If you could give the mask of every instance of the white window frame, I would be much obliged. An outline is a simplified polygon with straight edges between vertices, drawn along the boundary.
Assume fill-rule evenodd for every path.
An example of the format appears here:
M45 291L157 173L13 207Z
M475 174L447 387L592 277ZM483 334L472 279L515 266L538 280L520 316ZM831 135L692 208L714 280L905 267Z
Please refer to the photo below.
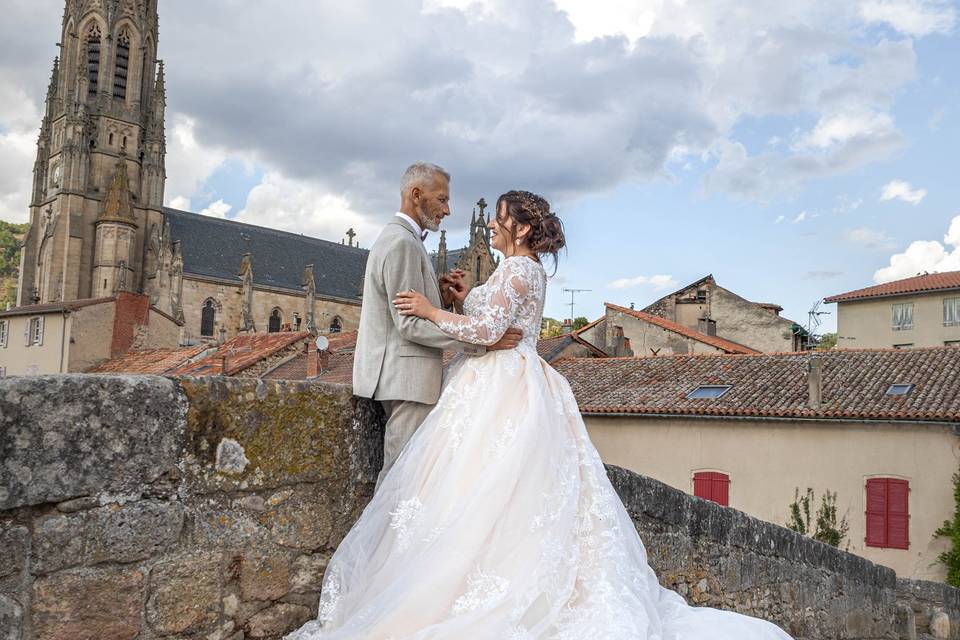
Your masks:
M32 345L42 346L43 342L44 320L44 316L38 316L29 319L26 326L26 332L25 340L26 346L34 346Z
M914 325L914 303L910 302L906 303L894 303L891 308L892 317L891 318L891 326L894 331L912 330ZM909 322L905 321L909 318Z
M956 297L944 298L943 303L943 326L956 326L960 325L960 296Z
M6 348L7 346L9 330L9 320L5 319L0 319L0 348Z

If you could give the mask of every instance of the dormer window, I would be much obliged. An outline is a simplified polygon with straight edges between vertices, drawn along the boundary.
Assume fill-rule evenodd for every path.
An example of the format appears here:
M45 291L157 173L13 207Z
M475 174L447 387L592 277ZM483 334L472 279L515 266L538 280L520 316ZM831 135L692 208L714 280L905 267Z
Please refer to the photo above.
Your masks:
M125 100L126 96L127 77L129 64L130 42L130 38L127 31L122 31L117 39L115 69L113 87L113 93L114 97Z
M900 383L890 384L885 394L886 396L904 396L909 394L912 390L913 384Z
M687 399L714 399L719 398L726 394L732 387L732 385L701 385L686 395Z

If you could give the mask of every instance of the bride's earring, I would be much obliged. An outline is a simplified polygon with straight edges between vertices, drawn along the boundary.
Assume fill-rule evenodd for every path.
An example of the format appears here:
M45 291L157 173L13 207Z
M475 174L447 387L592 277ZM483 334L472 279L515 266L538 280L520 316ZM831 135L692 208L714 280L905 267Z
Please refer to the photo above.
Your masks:
M519 246L521 243L521 239L516 239L515 242L515 244Z

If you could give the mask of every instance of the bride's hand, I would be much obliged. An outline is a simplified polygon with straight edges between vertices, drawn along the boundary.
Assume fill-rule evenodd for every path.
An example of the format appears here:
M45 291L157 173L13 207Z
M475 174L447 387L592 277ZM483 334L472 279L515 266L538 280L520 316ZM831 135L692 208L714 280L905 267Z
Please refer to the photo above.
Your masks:
M437 310L424 295L415 291L410 290L398 293L393 302L400 315L411 315L428 320L432 320Z

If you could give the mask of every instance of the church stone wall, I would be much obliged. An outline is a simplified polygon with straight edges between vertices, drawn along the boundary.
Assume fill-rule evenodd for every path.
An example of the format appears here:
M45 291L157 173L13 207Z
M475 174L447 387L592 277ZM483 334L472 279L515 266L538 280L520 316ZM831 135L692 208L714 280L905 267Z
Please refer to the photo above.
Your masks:
M322 573L330 556L369 498L381 460L383 413L372 403L352 397L348 387L312 382L275 382L221 378L179 379L130 376L65 375L0 379L0 542L0 637L21 640L65 638L218 638L222 640L277 638L315 615ZM692 602L738 610L772 619L799 640L894 640L931 637L960 638L960 603L956 591L942 585L898 580L892 570L618 468L608 471L642 536L662 581Z
M224 326L227 341L237 335L242 324L241 315L242 300L240 284L232 285L218 283L184 276L183 280L182 299L186 337L196 340L200 339L202 306L209 297L218 302L214 338L219 338L219 328ZM282 323L289 323L294 329L293 312L301 317L301 330L306 330L305 295L287 294L255 288L253 296L253 313L257 332L267 332L270 312L277 306L283 311ZM359 327L360 303L352 304L324 300L317 296L314 308L318 331L326 331L335 315L341 318L343 331L354 331Z

